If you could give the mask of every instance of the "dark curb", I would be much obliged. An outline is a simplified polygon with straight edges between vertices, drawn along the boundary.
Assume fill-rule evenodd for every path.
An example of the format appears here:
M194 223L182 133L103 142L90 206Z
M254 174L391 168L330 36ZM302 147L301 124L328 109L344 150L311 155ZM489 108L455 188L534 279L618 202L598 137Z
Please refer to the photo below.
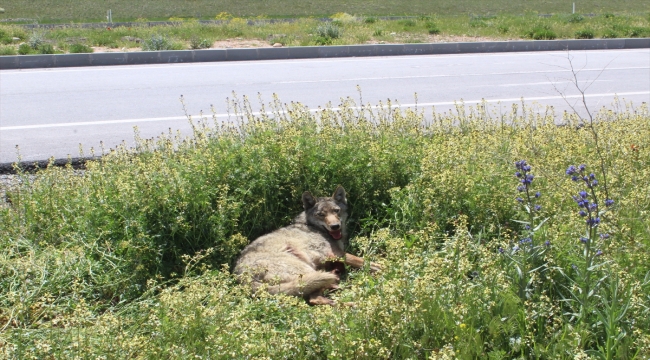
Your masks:
M69 165L74 169L85 169L85 165L87 161L97 160L101 157L75 157L77 158L72 158L48 160L23 161L17 163L13 162L7 163L0 163L0 175L15 174L17 173L16 168L20 169L20 172L30 173L34 173L40 169L45 169L49 166L53 166L60 167Z
M447 43L357 45L343 46L325 46L270 48L250 48L193 50L116 53L66 54L48 55L0 56L0 70L16 69L95 66L180 63L234 61L322 58L414 55L451 54L544 51L561 51L650 48L650 38L627 38L622 39L557 40L537 41L505 41L483 42Z

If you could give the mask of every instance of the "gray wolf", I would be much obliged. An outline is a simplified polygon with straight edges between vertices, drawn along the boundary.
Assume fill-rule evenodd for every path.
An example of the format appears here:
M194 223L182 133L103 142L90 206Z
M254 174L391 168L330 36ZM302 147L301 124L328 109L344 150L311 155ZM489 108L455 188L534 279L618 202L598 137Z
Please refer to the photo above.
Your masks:
M294 296L302 296L312 305L335 305L334 301L323 296L324 290L337 289L341 274L345 268L344 264L360 269L364 264L364 259L344 252L344 243L348 235L346 230L347 206L346 192L342 186L338 186L331 197L315 197L307 191L302 194L304 211L297 216L291 224L256 239L244 248L234 267L234 271L240 282L250 283L254 291L266 284L269 292L273 294L282 293ZM373 262L370 266L371 271L377 271L382 268Z

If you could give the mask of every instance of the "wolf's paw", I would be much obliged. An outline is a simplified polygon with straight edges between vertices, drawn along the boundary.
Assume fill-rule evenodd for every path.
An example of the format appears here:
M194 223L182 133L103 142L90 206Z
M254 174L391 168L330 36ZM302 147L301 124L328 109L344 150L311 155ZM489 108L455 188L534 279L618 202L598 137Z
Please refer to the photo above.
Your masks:
M370 264L370 271L371 273L375 273L379 272L383 270L383 266L379 264L373 262L371 263Z

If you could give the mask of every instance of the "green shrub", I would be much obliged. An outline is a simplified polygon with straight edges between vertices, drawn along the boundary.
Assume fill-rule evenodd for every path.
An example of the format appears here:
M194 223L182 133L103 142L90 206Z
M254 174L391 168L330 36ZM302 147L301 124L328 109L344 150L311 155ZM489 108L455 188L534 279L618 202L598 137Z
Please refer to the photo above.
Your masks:
M507 34L510 29L508 25L502 24L497 27L497 31L501 34Z
M619 34L615 31L611 29L608 29L603 32L603 38L618 38L619 36Z
M76 43L69 46L69 53L91 53L95 50L91 47L84 44Z
M171 42L164 36L160 35L152 35L151 38L144 40L142 44L142 51L155 51L172 50L173 46Z
M205 39L200 39L200 38L196 36L192 36L190 40L190 49L203 49L210 48L212 44L213 43L209 40L204 38Z
M341 29L338 25L333 22L328 22L317 27L315 32L316 34L315 43L318 45L331 45L334 39L338 39L341 35Z
M584 21L585 19L585 17L584 16L580 14L575 13L568 16L567 15L566 22L569 23L579 23Z
M425 25L428 33L433 35L441 33L439 28L435 23L431 22L427 22Z
M43 44L38 47L37 52L41 54L53 54L55 53L55 49L54 48L51 44Z
M18 54L22 55L26 55L31 53L34 51L30 45L26 43L22 43L18 48Z
M650 29L649 27L645 27L633 26L634 27L629 27L626 32L627 36L632 38L641 37L646 37L650 36Z
M14 46L0 46L0 56L17 55L17 54L16 50Z
M540 25L527 32L525 35L526 37L531 38L535 40L552 40L558 37L549 25Z
M364 18L363 22L367 24L373 24L377 22L377 18L375 17L368 17Z
M35 31L30 35L30 36L27 42L32 49L37 50L45 41L45 34L41 32Z
M412 19L400 19L402 20L398 20L397 23L405 28L408 28L416 26L416 21Z
M593 39L594 37L594 32L592 29L586 28L584 29L582 29L575 32L575 38L578 39Z

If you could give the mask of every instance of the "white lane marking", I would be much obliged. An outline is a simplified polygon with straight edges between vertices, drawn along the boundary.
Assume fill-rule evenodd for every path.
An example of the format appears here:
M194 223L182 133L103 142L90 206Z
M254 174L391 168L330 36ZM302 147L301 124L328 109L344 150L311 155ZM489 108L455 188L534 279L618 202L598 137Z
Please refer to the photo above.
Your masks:
M173 63L150 65L143 64L139 65L95 66L76 67L66 68L48 68L26 69L0 70L1 75L18 74L29 74L45 72L49 73L66 72L80 72L103 71L155 69L174 67L175 68L200 67L241 66L246 66L255 65L261 63L278 65L290 63L292 64L301 63L331 63L333 60L339 62L351 62L390 61L394 59L404 59L417 60L427 57L432 57L436 58L445 57L472 57L483 56L496 57L529 56L549 55L557 54L559 51L533 51L529 52L491 53L444 54L382 56L360 57L321 58L299 59L259 60L237 61L203 62L189 63ZM643 53L648 52L648 49L605 49L601 50L581 50L571 51L571 54L580 54L585 53L589 54L618 52L633 53Z
M370 77L348 78L327 79L313 80L306 80L284 81L270 82L270 84L288 84L311 83L343 82L348 81L386 80L407 79L445 78L452 77L490 76L517 75L523 75L545 73L554 73L571 72L571 69L554 69L552 70L520 71L503 72L483 73L442 74L426 75L397 76L395 77L388 76L384 77ZM650 69L650 67L646 66L644 67L632 67L608 68L605 70L627 70ZM588 69L581 69L580 72L603 71L603 68L590 68Z
M39 129L62 127L71 127L136 123L157 122L188 119L184 116L178 116L174 117L165 117L115 120L92 121L46 124L26 125L10 126L0 127L0 131ZM461 100L466 104L471 104L480 103L484 101L488 103L511 102L524 100L526 102L547 100L572 99L581 98L583 95L575 95L561 96L530 97L526 97L495 99ZM452 105L459 103L461 101L447 101L445 102L436 102L412 104L395 104L391 105L392 108L427 107L433 106ZM642 91L638 92L607 93L595 94L585 94L586 98L644 95L650 95L650 91ZM192 119L200 119L204 118L209 119L213 117L222 118L233 116L228 114L205 114L201 115L192 115ZM325 110L322 107L315 109L309 109L309 111L314 113ZM341 109L337 107L335 108L324 108L335 111ZM253 112L252 115L257 116L262 112ZM273 112L267 112L268 115L273 115Z

